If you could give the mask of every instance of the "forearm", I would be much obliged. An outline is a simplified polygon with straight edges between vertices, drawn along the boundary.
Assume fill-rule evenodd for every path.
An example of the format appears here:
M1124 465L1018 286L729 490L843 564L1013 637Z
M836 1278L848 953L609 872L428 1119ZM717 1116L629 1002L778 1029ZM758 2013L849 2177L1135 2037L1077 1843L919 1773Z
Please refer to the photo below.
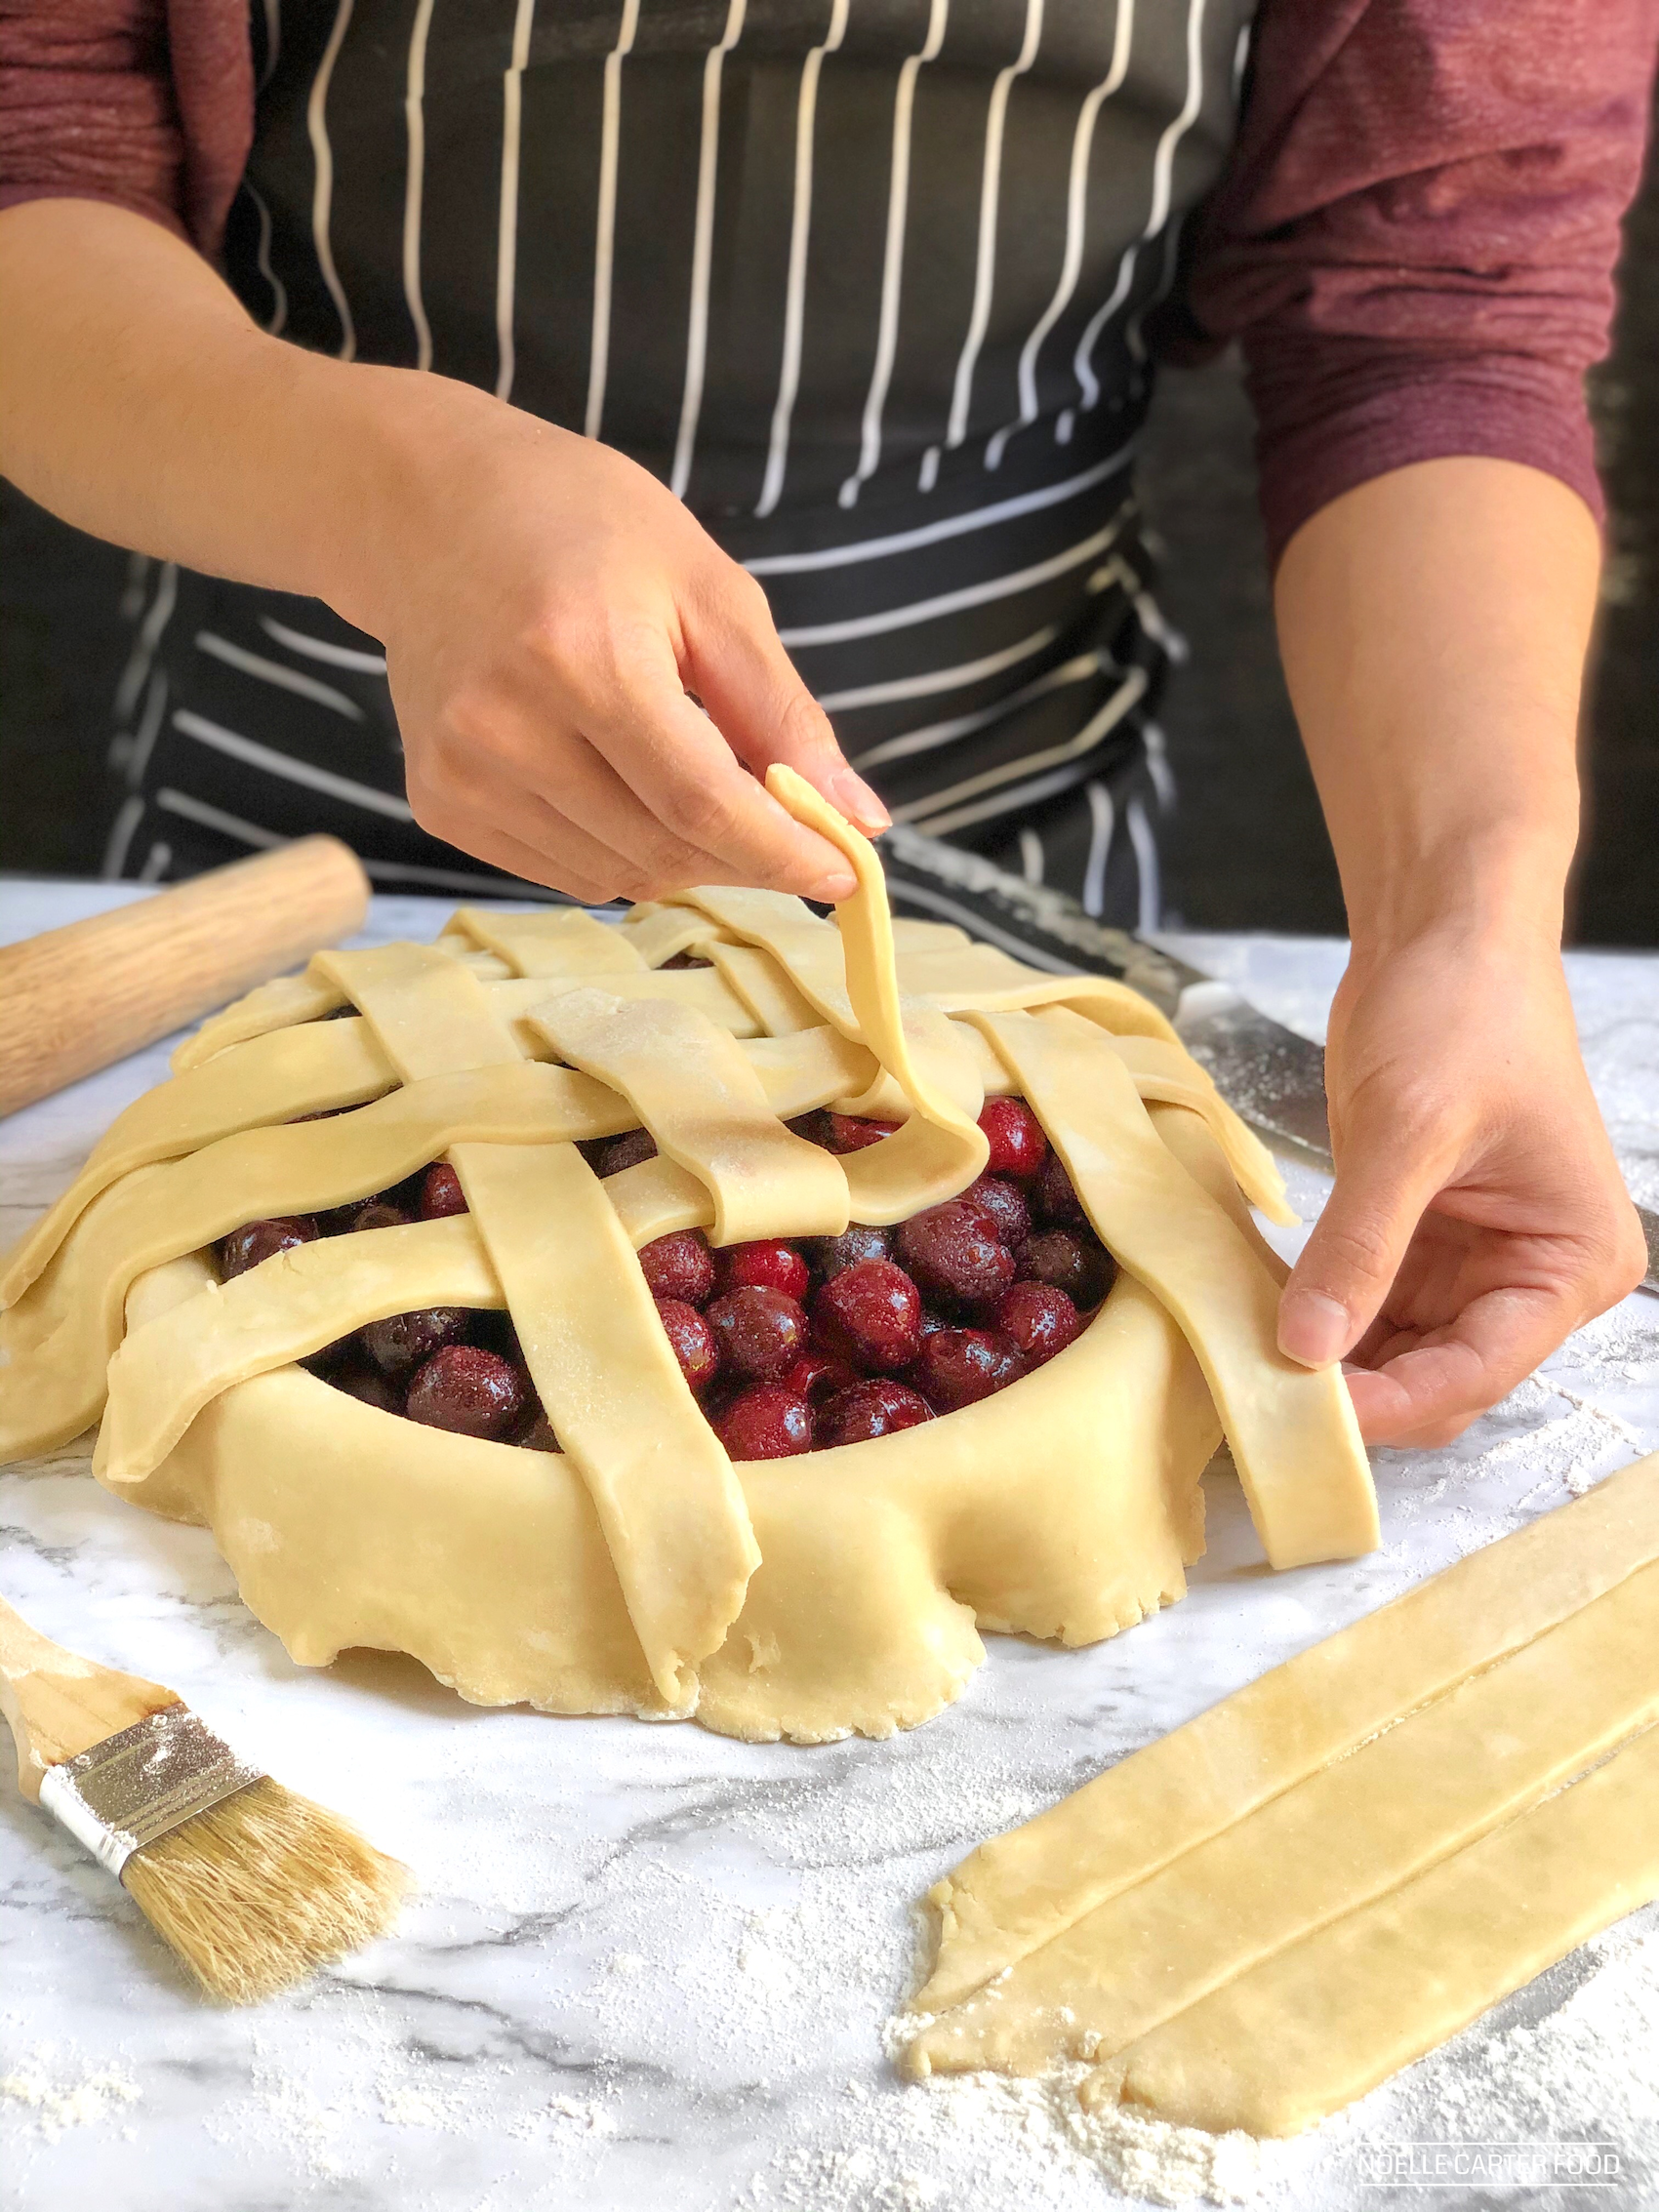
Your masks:
M91 534L225 578L326 598L356 620L365 612L364 523L384 506L405 414L420 403L413 374L330 362L261 332L215 271L185 244L142 218L98 202L43 199L0 213L0 286L9 336L0 362L0 467L32 499Z
M1583 502L1551 476L1502 461L1460 457L1419 463L1366 483L1320 510L1292 539L1278 571L1275 597L1286 676L1339 863L1356 953L1363 959L1442 921L1558 943L1563 893L1577 833L1576 730L1582 673L1597 589L1599 543Z

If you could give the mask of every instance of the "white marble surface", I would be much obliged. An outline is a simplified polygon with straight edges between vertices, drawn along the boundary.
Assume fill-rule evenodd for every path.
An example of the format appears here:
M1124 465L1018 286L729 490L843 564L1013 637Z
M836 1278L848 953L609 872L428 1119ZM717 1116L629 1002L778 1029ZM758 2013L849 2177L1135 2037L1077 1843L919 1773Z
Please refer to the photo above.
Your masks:
M9 1790L0 1795L0 1902L8 1952L0 2009L0 2118L10 2139L0 2198L57 2212L274 2212L297 2205L408 2212L767 2208L819 2212L1101 2207L1122 2202L1109 2177L992 2085L900 2088L882 2056L881 2026L911 1986L918 1896L977 1841L1050 1803L1107 1763L1476 1546L1501 1535L1659 1441L1659 1300L1639 1296L1577 1338L1452 1450L1376 1455L1386 1543L1366 1561L1273 1576L1262 1566L1234 1483L1209 1477L1210 1548L1186 1602L1113 1642L1073 1654L1001 1638L959 1705L911 1736L810 1749L734 1745L695 1728L467 1709L407 1661L359 1653L319 1673L297 1669L243 1608L209 1538L112 1501L71 1457L0 1477L5 1589L50 1634L166 1681L278 1776L342 1809L415 1868L421 1892L395 1936L297 1994L247 2014L199 2004L122 1894ZM1290 2206L1376 2205L1363 2154L1398 2141L1610 2141L1624 2162L1618 2184L1523 2194L1452 2192L1451 2202L1638 2206L1659 2192L1659 1916L1650 1910L1568 1960L1445 2049L1269 2163L1264 2201ZM1572 977L1595 1076L1639 1194L1659 1201L1659 957L1579 956ZM161 1073L161 1047L0 1125L6 1242L61 1187L112 1113ZM1267 1009L1317 1035L1342 948L1315 942L1181 938L1180 950L1244 985ZM20 936L108 902L104 889L0 887L0 938ZM441 906L384 901L376 935L430 934ZM1294 1194L1315 1207L1320 1180L1298 1169Z

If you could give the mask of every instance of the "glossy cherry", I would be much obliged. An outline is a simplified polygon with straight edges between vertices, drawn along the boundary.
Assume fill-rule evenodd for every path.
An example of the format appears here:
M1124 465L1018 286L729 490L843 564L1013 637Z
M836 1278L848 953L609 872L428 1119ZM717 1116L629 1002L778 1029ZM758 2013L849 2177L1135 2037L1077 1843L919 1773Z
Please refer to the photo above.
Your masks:
M828 1281L847 1267L865 1260L891 1258L891 1238L888 1229L855 1223L839 1235L815 1236L802 1240L802 1248L812 1267L821 1280Z
M317 1222L309 1216L258 1219L231 1232L221 1241L219 1252L221 1277L227 1281L278 1253L317 1239Z
M995 1298L1014 1279L1016 1265L1013 1254L996 1233L988 1210L971 1196L965 1194L921 1212L900 1227L896 1239L896 1256L925 1293L966 1305L983 1304Z
M716 1261L721 1290L731 1290L747 1285L775 1289L798 1302L805 1298L811 1286L811 1275L806 1262L790 1243L781 1240L755 1240L721 1249Z
M686 1382L694 1391L701 1391L713 1382L719 1367L719 1353L713 1334L701 1311L684 1301L661 1297L657 1302L658 1313Z
M823 1148L833 1149L831 1139L830 1117L826 1109L820 1108L789 1120L786 1125L792 1134Z
M619 1136L607 1142L600 1155L598 1173L604 1179L657 1156L655 1141L648 1130L638 1129Z
M688 950L683 950L659 963L660 969L664 971L680 971L708 968L711 964L707 958L699 956Z
M1033 1279L1014 1283L1003 1293L994 1309L994 1324L1013 1344L1031 1367L1040 1366L1074 1341L1083 1325L1075 1304L1064 1291Z
M546 1452L557 1452L561 1450L556 1434L545 1410L538 1404L533 1406L528 1415L522 1418L518 1428L511 1440L519 1447Z
M792 1456L811 1450L813 1439L813 1419L807 1400L780 1385L761 1385L746 1390L729 1403L717 1425L717 1434L732 1461L747 1461Z
M641 1247L637 1256L648 1286L657 1300L675 1300L695 1307L703 1307L714 1291L715 1264L702 1230L691 1229L671 1232Z
M998 1239L1016 1253L1031 1233L1031 1217L1025 1194L1015 1183L1003 1177L987 1173L978 1178L961 1195L965 1200L977 1204L991 1218Z
M843 1154L866 1148L889 1136L899 1125L894 1123L832 1113L829 1114L830 1150Z
M784 1387L804 1398L816 1409L840 1392L852 1388L862 1380L858 1371L846 1358L809 1348L797 1358L783 1379Z
M991 1147L987 1172L1028 1180L1037 1174L1049 1152L1047 1139L1034 1113L1023 1101L1006 1096L987 1100L978 1120Z
M868 1371L891 1371L906 1366L915 1355L921 1337L922 1309L920 1292L911 1277L890 1260L869 1258L842 1269L819 1290L812 1307L813 1334L822 1347Z
M424 1220L447 1218L469 1211L456 1169L447 1162L439 1161L429 1166L423 1177L419 1199L420 1218Z
M531 1396L528 1378L504 1357L474 1346L451 1343L433 1353L414 1374L405 1400L405 1414L413 1421L461 1434L489 1439L504 1438L523 1417Z
M747 1382L778 1383L806 1345L807 1319L800 1303L781 1292L762 1286L744 1285L711 1303L705 1315L719 1350L722 1364L732 1375Z
M817 1442L824 1447L849 1445L905 1429L934 1418L932 1406L916 1391L887 1376L865 1381L831 1398L818 1418Z
M999 1332L975 1328L943 1328L928 1336L912 1373L911 1381L940 1411L954 1410L986 1398L1022 1377L1027 1371L1025 1360L1013 1343Z
M1088 1226L1086 1215L1064 1163L1057 1152L1050 1151L1033 1186L1032 1210L1037 1217L1051 1226L1067 1227L1084 1227Z
M466 1334L469 1316L465 1309L450 1307L416 1309L367 1324L360 1333L361 1342L376 1365L384 1373L400 1377L433 1356L440 1348L457 1347Z
M1088 1310L1100 1303L1114 1280L1115 1268L1110 1255L1090 1233L1051 1227L1033 1232L1021 1255L1020 1274L1064 1292L1077 1307Z

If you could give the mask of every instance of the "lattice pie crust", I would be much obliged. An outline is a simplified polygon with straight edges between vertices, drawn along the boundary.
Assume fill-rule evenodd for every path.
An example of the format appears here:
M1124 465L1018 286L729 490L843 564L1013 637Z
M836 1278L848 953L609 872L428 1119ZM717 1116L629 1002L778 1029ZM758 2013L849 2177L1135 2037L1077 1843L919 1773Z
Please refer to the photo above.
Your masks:
M1278 1268L1245 1204L1286 1219L1276 1171L1150 1004L1106 979L1044 976L942 925L891 921L874 853L797 779L774 769L773 792L854 860L860 889L829 921L782 895L710 888L636 908L617 927L574 911L460 911L435 944L326 954L208 1022L175 1056L175 1076L124 1112L0 1276L0 1458L63 1443L103 1416L94 1471L118 1496L211 1529L252 1610L307 1665L359 1645L410 1652L469 1702L697 1719L737 1737L812 1742L918 1724L955 1697L984 1657L980 1628L1084 1644L1177 1599L1203 1543L1199 1475L1225 1429L1268 1556L1276 1567L1359 1553L1376 1543L1375 1499L1340 1371L1302 1371L1274 1348ZM1018 1093L1033 1108L1120 1272L1102 1309L1070 1348L995 1396L902 1432L792 1458L732 1464L681 1376L634 1253L670 1230L703 1226L715 1245L897 1223L965 1188L985 1166L984 1097ZM544 1453L424 1428L344 1394L295 1363L370 1321L437 1306L507 1308L562 1450ZM338 1208L441 1159L456 1167L470 1212L301 1246L220 1284L213 1245L247 1220ZM903 1123L885 1142L837 1157L785 1126L822 1105ZM577 1144L645 1126L659 1156L600 1182ZM681 952L711 965L664 970Z

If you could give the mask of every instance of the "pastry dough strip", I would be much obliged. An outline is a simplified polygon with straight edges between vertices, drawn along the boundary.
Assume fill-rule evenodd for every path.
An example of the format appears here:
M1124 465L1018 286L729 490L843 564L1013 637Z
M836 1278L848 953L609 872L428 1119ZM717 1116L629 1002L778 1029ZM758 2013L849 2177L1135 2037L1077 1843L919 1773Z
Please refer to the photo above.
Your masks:
M697 1664L722 1643L759 1558L744 1495L727 1456L685 1382L633 1251L601 1184L572 1144L509 1146L466 1143L450 1152L514 1321L528 1367L568 1460L587 1485L652 1680L671 1707L686 1710L695 1697Z
M1085 2109L1119 2101L1179 2124L1288 2136L1345 2106L1438 2044L1612 1922L1659 1897L1659 1729L1648 1728L1581 1779L1395 1890L1273 1957L1157 2029L1081 2085Z
M1156 1135L1128 1072L1106 1039L1081 1020L1010 1013L973 1017L1004 1060L1068 1169L1090 1221L1119 1264L1158 1295L1188 1337L1216 1401L1263 1548L1275 1569L1364 1553L1379 1542L1375 1495L1341 1367L1307 1370L1279 1353L1276 1343L1277 1284L1222 1208L1193 1180Z
M759 1238L842 1233L849 1221L848 1180L839 1158L792 1133L777 1115L760 1077L735 1039L693 1009L668 1001L623 1002L598 988L564 991L527 1019L561 1058L625 1096L664 1155L696 1177L712 1199L712 1240L720 1246Z
M1406 1882L1565 1784L1659 1716L1659 1566L1650 1566L1462 1682L1095 1909L928 2029L913 2047L912 2070L992 2068L1026 2073L1062 2058L1111 2057L1242 1974Z
M1294 1658L1113 1767L1033 1821L982 1846L930 1894L942 1921L940 1958L914 2008L940 2014L1084 1916L1394 1723L1521 1647L1659 1558L1659 1458L1610 1475L1583 1498L1467 1558Z

